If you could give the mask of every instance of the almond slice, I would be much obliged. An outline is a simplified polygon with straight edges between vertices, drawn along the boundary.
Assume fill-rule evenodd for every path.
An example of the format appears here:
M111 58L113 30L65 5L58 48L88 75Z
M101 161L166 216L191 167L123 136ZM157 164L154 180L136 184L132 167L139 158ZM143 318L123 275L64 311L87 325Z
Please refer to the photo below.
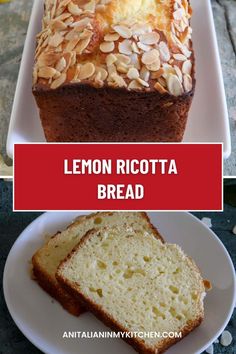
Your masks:
M185 60L187 61L183 62L182 69L183 74L186 74L191 75L192 69L192 64L190 60Z
M118 33L108 33L104 36L104 40L110 42L117 41L119 38L120 37Z
M49 46L56 47L58 46L63 42L64 38L65 37L61 36L61 34L57 32L57 33L54 34L49 40Z
M173 54L174 59L176 59L178 61L186 61L186 59L187 59L185 55L177 53L178 54Z
M153 49L148 52L145 52L142 57L141 60L143 64L148 65L153 64L155 62L159 60L159 51L157 49Z
M125 63L123 64L129 65L131 62L131 57L128 56L123 54L117 54L115 55L117 59L118 60L120 60L118 61Z
M119 52L122 54L129 55L133 54L132 53L131 41L127 39L123 40L125 41L120 42L118 48L119 48Z
M175 96L178 96L183 94L183 88L181 83L179 79L176 75L171 74L167 76L167 86L170 93Z
M130 90L142 90L142 85L139 84L136 80L132 80L129 85L128 88Z
M66 61L64 57L62 57L57 63L55 69L60 72L61 72L65 69L67 65Z
M38 73L38 77L44 78L47 79L53 78L54 76L57 72L57 70L51 67L43 67L39 69Z
M52 20L50 23L50 28L53 30L65 30L67 27L65 23L63 21L55 19L56 20Z
M151 64L147 65L146 66L148 70L153 71L158 71L160 68L160 60L158 57L158 60L157 60Z
M93 63L88 62L88 63L85 64L80 67L80 71L78 77L81 80L83 80L91 77L95 72L95 67Z
M152 45L157 44L160 38L160 35L156 32L149 32L151 33L147 33L140 35L139 39L142 44L148 45Z
M66 80L66 73L62 73L60 77L53 81L50 87L51 89L55 89L62 85Z
M77 5L73 2L72 1L68 4L68 8L67 6L69 12L73 15L75 16L79 16L82 12L82 8L81 10L78 5Z
M146 52L150 51L152 48L151 46L144 44L139 41L138 43L137 41L137 47Z
M149 84L145 81L140 78L137 79L138 83L139 83L143 86L145 87L149 87Z
M147 68L146 66L142 66L140 73L140 78L147 82L149 81L150 76L150 72Z
M104 53L108 53L113 51L115 47L114 42L102 42L100 45L100 50Z
M151 78L154 79L158 79L162 76L164 72L163 68L158 69L160 70L151 73Z
M155 89L162 94L165 93L167 93L167 90L158 82L156 82L154 86Z
M108 75L108 73L105 69L101 67L97 67L96 70L97 76L99 73L100 80L105 81Z
M135 68L130 68L128 71L127 76L130 80L134 80L139 78L139 71Z
M179 79L182 84L183 78L182 71L180 69L177 65L174 65L174 68Z
M116 26L113 27L113 28L122 38L126 38L127 39L132 37L132 32L128 27L120 25Z
M71 24L70 27L75 27L78 29L76 30L81 30L85 28L91 21L92 20L88 17L86 17L78 21Z
M122 77L116 73L113 73L111 76L111 77L117 85L119 87L127 87L127 85L124 79L122 78L124 77Z
M191 91L193 86L192 83L192 79L190 75L186 74L184 74L183 81L184 87L186 92L187 92Z
M167 62L170 60L170 54L169 49L167 45L164 41L161 41L159 44L160 56L162 61Z
M76 47L75 48L76 53L78 54L82 54L83 52L88 46L90 42L91 37L88 36L87 38L80 40Z
M113 54L112 53L108 55L107 54L106 61L107 66L109 66L113 64L117 61L117 57Z

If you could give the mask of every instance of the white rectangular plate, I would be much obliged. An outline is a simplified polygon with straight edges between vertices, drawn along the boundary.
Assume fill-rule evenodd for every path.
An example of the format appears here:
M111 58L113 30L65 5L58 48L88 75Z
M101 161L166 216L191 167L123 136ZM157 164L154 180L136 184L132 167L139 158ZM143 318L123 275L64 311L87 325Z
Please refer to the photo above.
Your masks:
M218 49L210 0L191 0L194 13L192 22L193 32L193 40L196 58L196 72L197 81L196 92L191 110L189 116L187 127L184 138L184 142L223 142L223 150L225 158L229 157L231 150L231 142L228 115L223 80ZM43 14L43 0L35 0L29 25L18 79L10 123L7 142L7 153L12 159L14 143L21 142L45 142L45 138L39 117L39 113L32 92L32 70L34 58L35 42L35 37L41 28L41 22Z

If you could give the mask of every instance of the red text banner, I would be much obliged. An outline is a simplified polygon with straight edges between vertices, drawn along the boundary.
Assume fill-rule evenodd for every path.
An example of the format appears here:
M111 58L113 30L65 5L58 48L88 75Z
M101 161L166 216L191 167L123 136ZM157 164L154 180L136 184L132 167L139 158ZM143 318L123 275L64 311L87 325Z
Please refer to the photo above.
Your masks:
M71 210L211 210L222 210L222 144L216 144L101 144L66 144L16 144L14 154L14 211Z

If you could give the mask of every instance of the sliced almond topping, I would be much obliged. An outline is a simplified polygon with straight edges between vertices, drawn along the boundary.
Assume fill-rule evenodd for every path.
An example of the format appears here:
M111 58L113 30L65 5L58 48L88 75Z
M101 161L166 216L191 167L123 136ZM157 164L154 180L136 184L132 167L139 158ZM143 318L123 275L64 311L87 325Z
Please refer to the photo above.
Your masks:
M118 61L119 62L116 62L117 67L116 65L116 67L118 72L121 73L125 74L127 73L129 69L127 65L123 63Z
M118 61L125 63L123 64L129 65L131 62L131 57L128 56L123 54L117 54L115 55L117 59L118 60L120 60Z
M139 78L139 71L135 68L130 68L128 71L127 76L130 80L134 80Z
M162 94L167 92L167 90L158 82L156 82L154 86L155 89Z
M158 69L160 70L151 73L151 77L152 79L156 79L160 78L163 74L164 72L163 68Z
M122 38L126 38L127 39L131 37L132 36L132 32L128 27L120 25L121 26L114 26L113 28Z
M83 80L88 78L92 76L95 72L95 68L94 64L89 62L90 63L87 63L83 65L81 65L78 77L81 80Z
M160 60L158 57L158 60L157 60L151 64L147 65L146 65L148 70L152 71L156 71L160 69Z
M76 46L75 50L77 54L82 54L83 52L88 46L90 42L91 37L88 37L84 39L79 41L78 45Z
M176 59L178 61L186 61L187 57L186 59L185 55L181 54L173 54L174 59Z
M190 60L186 60L183 64L182 66L182 70L183 74L186 74L191 75L192 69L192 64Z
M64 57L62 57L58 62L56 65L55 69L60 72L61 72L65 69L67 64L66 65L66 61Z
M86 4L83 6L84 10L86 10L86 11L94 13L95 11L96 4L95 0L92 0L90 1Z
M100 50L104 53L108 53L113 51L115 47L114 42L102 42L100 45Z
M117 57L113 54L112 53L108 55L107 54L106 61L107 66L109 66L116 62L117 61Z
M119 87L127 87L127 85L125 81L122 76L118 75L117 73L113 73L111 76L111 77L117 85Z
M131 55L132 53L131 41L127 39L119 43L119 52L126 55Z
M53 81L50 87L52 88L50 89L55 89L62 85L66 80L66 73L62 73L60 76L60 77Z
M105 81L108 75L108 73L105 69L101 67L97 67L96 69L96 73L99 74L100 78L100 80Z
M132 42L131 45L132 51L135 53L139 54L140 52L140 51L136 43L134 42Z
M149 84L145 81L140 78L137 79L137 80L141 85L145 87L149 87Z
M53 30L65 30L67 27L63 21L59 20L52 20L50 23L50 28Z
M109 78L108 78L110 81L112 74L116 73L117 75L116 66L113 64L112 64L107 68L108 70Z
M71 0L63 0L59 2L58 7L59 9L65 7L69 4Z
M133 35L137 35L138 36L148 32L151 32L152 30L150 25L148 24L136 24L132 26L132 29Z
M144 44L140 42L137 42L137 44L138 48L139 48L144 51L147 52L151 50L153 48L151 46Z
M182 84L183 79L183 76L181 71L179 67L175 65L174 64L174 68L179 79Z
M129 85L128 88L130 90L142 90L142 85L135 80L132 80Z
M49 45L53 47L57 47L58 46L62 43L64 39L62 35L61 37L61 34L57 32L49 39Z
M147 82L149 81L150 75L150 71L145 67L147 66L142 66L140 73L140 78Z
M173 15L174 19L177 20L181 20L184 15L185 15L185 10L184 12L183 8L180 8L174 12Z
M75 3L71 1L68 5L68 10L72 15L77 16L81 14L82 12L82 11L79 7L79 6L75 4Z
M74 38L74 39L68 42L65 48L66 51L71 51L75 48L79 41L79 38Z
M159 44L160 56L162 61L167 62L170 60L170 54L169 49L167 45L164 41L161 41Z
M110 42L117 41L119 38L120 37L118 33L108 33L104 36L104 40Z
M190 57L192 53L187 47L183 45L179 45L179 47L181 51L186 57L187 58L189 58Z
M175 96L178 96L183 94L183 88L179 79L176 75L170 74L167 78L167 86L170 93Z
M142 44L151 45L157 44L160 38L160 35L156 32L149 32L151 33L146 33L141 35L139 38L139 39Z
M152 49L151 51L147 52L146 52L143 54L142 59L141 58L143 64L148 65L152 64L157 61L159 60L159 51L156 49Z
M184 74L183 80L185 91L188 92L192 90L192 79L190 75L186 74Z
M52 52L43 52L43 53L39 55L37 62L38 67L53 66L59 59L59 55L51 51Z
M85 29L84 28L90 23L91 19L88 17L86 17L82 19L76 22L75 22L70 25L71 27L75 27L79 30Z
M53 78L54 76L57 72L57 70L53 68L49 67L43 67L39 69L38 73L38 77L44 78L47 79Z

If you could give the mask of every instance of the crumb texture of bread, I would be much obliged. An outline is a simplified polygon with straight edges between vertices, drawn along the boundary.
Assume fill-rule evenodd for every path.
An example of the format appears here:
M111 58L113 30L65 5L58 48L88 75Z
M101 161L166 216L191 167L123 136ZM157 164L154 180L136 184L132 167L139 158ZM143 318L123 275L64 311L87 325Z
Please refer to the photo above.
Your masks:
M92 230L83 238L78 246L61 265L58 270L57 276L60 282L64 283L73 293L78 295L92 311L106 323L117 330L149 332L182 332L183 337L200 324L204 316L203 299L205 295L204 283L198 268L192 260L186 256L180 247L174 244L162 243L149 232L126 230L116 227L106 229ZM176 339L150 338L144 338L144 341L132 338L131 343L140 353L160 353L177 341Z
M188 0L78 0L45 0L45 7L42 30L38 35L33 74L33 93L40 111L40 116L47 141L96 141L100 142L116 141L171 141L178 142L182 140L195 88L195 62L192 44L192 29L190 25L192 10Z
M51 237L47 243L35 253L32 259L33 267L33 271L36 278L41 287L54 297L71 313L78 316L83 310L80 303L72 296L63 289L58 282L55 276L58 266L67 256L78 243L83 236L91 229L107 226L107 227L117 225L120 227L129 227L135 230L140 229L144 231L153 233L157 238L162 239L157 231L150 222L146 213L133 212L135 213L123 212L102 212L79 217L65 230L56 234L55 236Z

